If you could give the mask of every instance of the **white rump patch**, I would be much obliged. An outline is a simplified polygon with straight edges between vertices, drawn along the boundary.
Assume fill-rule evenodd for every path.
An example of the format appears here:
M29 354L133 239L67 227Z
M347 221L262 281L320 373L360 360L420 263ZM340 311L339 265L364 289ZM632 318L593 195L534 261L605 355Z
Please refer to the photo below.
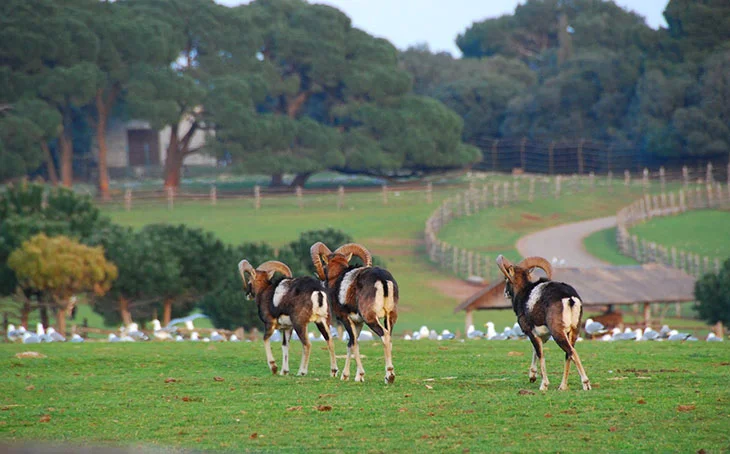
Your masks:
M283 279L278 285L275 290L273 298L273 303L274 307L278 307L282 299L289 290L291 283L291 279Z
M325 292L320 291L316 291L312 293L311 299L313 306L312 315L310 321L313 322L322 322L326 321L329 311L327 302L327 298ZM320 307L319 300L320 294L322 299L322 304Z
M388 289L388 295L385 299L384 306L385 304L385 310L389 312L393 311L395 307L394 290L394 285L392 281L388 281L387 283Z
M277 322L279 326L291 327L292 323L290 317L287 315L282 315L278 317Z
M342 305L346 304L346 298L349 287L353 284L354 279L355 279L362 269L361 268L357 268L346 273L341 283L338 296L339 296L339 303Z
M562 299L563 307L563 319L564 327L566 330L571 327L578 328L579 320L581 309L582 304L580 299L576 297L567 297ZM571 298L575 304L571 309L570 304Z
M531 292L527 302L527 313L531 313L535 305L541 297L543 289L549 282L543 282L534 287Z
M374 284L375 288L375 297L373 310L378 318L383 318L385 315L385 304L384 289L381 281L378 281Z

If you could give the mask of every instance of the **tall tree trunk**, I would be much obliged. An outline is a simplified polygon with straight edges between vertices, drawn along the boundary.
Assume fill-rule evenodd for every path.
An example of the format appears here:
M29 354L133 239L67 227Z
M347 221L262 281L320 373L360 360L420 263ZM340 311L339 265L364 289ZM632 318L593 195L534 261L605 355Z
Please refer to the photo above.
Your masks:
M270 186L273 187L279 187L283 186L283 174L279 173L271 175L271 179Z
M172 125L171 130L170 143L167 149L167 156L165 162L165 187L179 188L181 180L181 169L186 156L198 150L197 148L192 151L189 147L190 143L194 135L198 128L198 122L193 122L189 129L182 138L178 138L179 124Z
M108 102L104 102L103 89L98 89L96 94L95 101L97 113L96 132L99 156L98 155L99 191L102 200L110 200L108 166L107 159L108 151L106 141L106 128L109 110L115 99L117 90L115 86L111 91Z
M41 141L40 145L43 151L50 181L51 181L52 185L57 186L58 184L58 176L55 164L50 150L46 141Z
M123 324L127 326L132 323L131 313L129 309L129 302L126 298L120 297L119 302L120 306L120 314Z
M48 308L47 304L43 303L42 302L39 306L40 318L41 323L44 327L45 328L49 327L50 325L48 314Z
M162 326L167 326L169 323L171 319L172 299L168 299L170 298L164 300L163 305L163 315Z
M170 139L167 149L165 164L165 180L164 182L165 188L175 188L179 187L180 181L180 173L182 162L179 155L178 125L176 124L171 126Z
M307 180L312 174L311 172L306 172L304 173L297 173L290 186L293 187L301 186L303 187Z
M66 326L67 308L59 306L57 313L57 331L64 336L66 336Z
M70 188L73 183L73 170L72 166L73 162L73 152L72 139L68 136L68 132L65 128L59 136L59 142L61 153L60 159L61 163L61 177L62 185Z
M29 316L32 309L31 305L29 301L24 301L21 310L21 326L24 326L27 330L28 326Z

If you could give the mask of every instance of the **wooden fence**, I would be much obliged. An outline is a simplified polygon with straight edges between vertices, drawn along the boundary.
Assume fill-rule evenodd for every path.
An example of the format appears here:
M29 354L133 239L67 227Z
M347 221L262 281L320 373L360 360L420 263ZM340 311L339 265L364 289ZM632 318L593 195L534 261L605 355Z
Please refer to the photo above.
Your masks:
M686 185L678 191L651 196L647 195L620 210L617 214L617 242L619 249L623 254L633 258L642 263L655 262L683 270L689 274L698 277L710 271L718 272L720 268L720 258L703 256L689 252L647 241L629 233L629 229L634 226L656 217L673 216L691 210L730 207L730 184L723 188L723 184L712 182L701 185L692 186Z
M543 176L523 174L513 176L512 180L478 184L473 181L468 190L447 199L435 210L425 223L424 238L429 259L442 269L461 277L477 281L490 281L498 277L498 270L493 264L496 257L450 244L437 238L439 231L453 219L471 216L484 209L498 207L518 202L532 202L540 199L559 198L563 195L603 188L609 191L641 187L645 196L620 212L619 218L639 215L641 206L650 206L656 210L679 211L679 194L683 194L683 210L718 206L730 199L730 189L723 193L722 186L715 178L717 171L710 162L701 174L686 167L679 172L665 172L664 167L654 172L644 169L638 176L627 170L617 176L610 172L600 177L591 172L587 175L569 175ZM619 239L619 244L637 253L641 261L659 261L672 265L672 251L664 251L661 247L629 237L626 230L627 240ZM676 251L678 267L685 269L691 267L702 270L719 267L717 259L698 258L688 253ZM678 194L667 194L665 190L671 181L683 188ZM695 186L695 181L712 190L703 192ZM680 258L686 262L687 266L679 266ZM650 195L656 191L661 191L660 195Z

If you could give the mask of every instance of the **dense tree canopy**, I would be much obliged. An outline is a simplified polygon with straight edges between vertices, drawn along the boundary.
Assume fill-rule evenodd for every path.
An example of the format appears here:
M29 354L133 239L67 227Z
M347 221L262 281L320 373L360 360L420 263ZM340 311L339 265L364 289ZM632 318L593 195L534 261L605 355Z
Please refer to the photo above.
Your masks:
M701 318L711 324L720 322L726 326L730 326L730 258L723 263L718 273L709 273L701 277L695 284L695 295L698 301L696 307Z

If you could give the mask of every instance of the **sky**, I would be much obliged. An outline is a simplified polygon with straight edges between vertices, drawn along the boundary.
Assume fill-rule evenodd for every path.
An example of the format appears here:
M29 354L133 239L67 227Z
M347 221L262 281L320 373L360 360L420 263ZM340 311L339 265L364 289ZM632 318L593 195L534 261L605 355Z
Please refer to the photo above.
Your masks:
M446 51L459 58L462 54L455 43L457 35L464 32L473 22L512 13L517 5L525 0L308 0L312 3L321 3L336 7L344 12L352 19L353 25L375 36L386 38L398 48L403 50L414 44L427 43L432 51L437 52ZM632 10L645 18L648 25L655 29L666 25L662 14L669 0L615 0L615 3L627 10ZM240 0L217 0L218 2L230 6L249 2Z

